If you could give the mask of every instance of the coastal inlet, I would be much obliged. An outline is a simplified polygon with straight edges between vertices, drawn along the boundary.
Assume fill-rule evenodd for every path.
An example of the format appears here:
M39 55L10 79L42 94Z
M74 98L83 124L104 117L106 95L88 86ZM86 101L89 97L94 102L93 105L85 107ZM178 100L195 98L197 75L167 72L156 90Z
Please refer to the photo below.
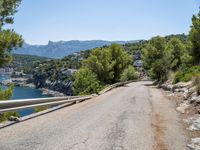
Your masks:
M20 99L37 98L53 97L51 96L53 95L49 95L42 92L44 91L41 90L29 87L17 86L15 86L13 92L13 97L12 95L11 100L16 99L14 100ZM22 110L17 112L21 115L19 116L24 116L29 115L35 112L35 110L33 109L25 109L27 110ZM10 77L7 75L0 75L0 82L6 81L10 80ZM2 89L4 89L8 86L2 85Z

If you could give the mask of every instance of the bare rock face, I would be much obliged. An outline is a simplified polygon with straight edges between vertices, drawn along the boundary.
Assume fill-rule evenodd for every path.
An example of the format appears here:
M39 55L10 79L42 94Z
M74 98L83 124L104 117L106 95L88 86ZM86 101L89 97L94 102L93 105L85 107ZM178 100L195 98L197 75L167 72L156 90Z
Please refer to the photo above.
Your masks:
M168 91L172 91L173 89L173 85L169 83L165 83L159 86L159 87L163 89Z
M58 81L60 80L52 82L45 78L45 77L37 75L35 75L33 79L32 80L32 81L36 87L37 88L45 88L50 90L48 91L56 91L62 93L66 95L73 95L72 86L72 81ZM53 95L55 95L54 93Z
M178 88L174 89L174 92L188 92L188 89L186 88Z
M183 120L190 125L189 128L186 128L191 131L196 131L200 130L200 115L196 115L192 117L188 117L190 118Z
M188 101L182 103L175 109L178 111L183 114L184 114L189 106L191 106L186 102Z
M190 82L180 82L174 85L173 88L175 89L186 88L190 88L194 85L192 85L192 81L188 81Z
M195 105L200 104L200 96L192 96L190 100L189 98L189 102L192 104L197 104Z
M196 95L197 95L196 91L196 87L192 87L188 89L187 98L188 99L191 97L195 96Z
M200 150L200 138L192 138L190 143L186 145L192 150Z

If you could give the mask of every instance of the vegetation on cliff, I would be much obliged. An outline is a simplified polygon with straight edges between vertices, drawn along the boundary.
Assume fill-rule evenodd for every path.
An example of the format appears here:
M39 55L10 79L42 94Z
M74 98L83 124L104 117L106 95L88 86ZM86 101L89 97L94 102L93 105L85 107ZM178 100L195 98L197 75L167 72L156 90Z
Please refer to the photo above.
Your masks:
M8 67L12 68L16 71L18 72L22 72L26 74L31 74L34 67L35 68L39 63L50 60L52 59L44 57L30 55L16 54L12 54L12 61L9 63L5 65L4 66L4 67Z

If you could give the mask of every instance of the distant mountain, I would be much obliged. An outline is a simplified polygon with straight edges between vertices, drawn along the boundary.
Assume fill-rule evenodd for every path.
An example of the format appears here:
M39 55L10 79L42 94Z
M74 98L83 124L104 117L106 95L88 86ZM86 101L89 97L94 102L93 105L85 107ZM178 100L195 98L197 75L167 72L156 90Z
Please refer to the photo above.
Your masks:
M71 41L61 41L55 42L49 41L47 45L32 45L25 43L23 47L13 51L14 54L21 54L32 55L48 57L53 58L62 58L67 55L77 52L86 50L94 48L99 47L106 45L109 45L113 43L117 43L121 44L132 43L139 42L137 41L107 41L99 40L83 41L73 40Z

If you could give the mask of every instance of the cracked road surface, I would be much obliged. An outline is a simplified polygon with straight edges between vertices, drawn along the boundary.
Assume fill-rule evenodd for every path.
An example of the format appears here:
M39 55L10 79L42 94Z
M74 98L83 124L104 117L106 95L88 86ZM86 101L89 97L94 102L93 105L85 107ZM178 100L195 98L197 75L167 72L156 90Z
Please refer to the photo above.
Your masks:
M184 132L183 127L180 121L179 115L175 110L175 104L171 101L165 98L161 91L153 86L148 85L152 83L148 81L130 83L123 87L116 88L109 92L85 102L63 108L59 110L25 121L0 129L0 150L30 150L34 149L41 150L183 150L187 149L186 144L186 135Z

